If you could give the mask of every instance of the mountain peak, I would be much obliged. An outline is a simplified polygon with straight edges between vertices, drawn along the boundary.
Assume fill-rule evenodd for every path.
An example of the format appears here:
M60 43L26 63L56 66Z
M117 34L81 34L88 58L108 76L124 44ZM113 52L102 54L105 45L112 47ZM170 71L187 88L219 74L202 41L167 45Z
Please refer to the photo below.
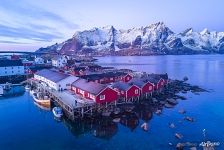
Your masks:
M113 25L108 25L101 28L104 29L109 29L107 30L115 29Z
M152 24L148 26L145 27L153 31L156 31L162 33L167 33L169 35L175 33L167 27L164 22L158 22L153 24Z
M210 34L210 31L206 28L200 32L201 35Z
M156 23L154 23L154 25L159 26L165 26L165 23L161 21L160 21Z
M189 28L185 30L184 30L181 34L185 36L186 35L192 34L194 32L193 28Z
M163 22L156 22L158 23L154 23L147 26L147 27L152 28L162 28L166 27L165 23Z

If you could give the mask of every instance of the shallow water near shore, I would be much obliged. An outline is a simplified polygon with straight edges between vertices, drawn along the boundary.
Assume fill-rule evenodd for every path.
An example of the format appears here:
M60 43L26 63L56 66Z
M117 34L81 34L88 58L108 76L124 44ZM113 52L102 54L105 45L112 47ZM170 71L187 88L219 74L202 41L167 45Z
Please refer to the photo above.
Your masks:
M199 96L192 93L183 94L188 100L179 100L179 104L171 109L164 108L160 116L153 114L152 119L148 121L149 125L149 131L145 132L140 127L144 121L140 119L137 127L131 129L123 124L117 123L107 123L103 126L101 122L83 124L78 122L73 124L65 120L61 122L57 122L50 111L43 111L34 104L32 98L27 92L22 96L0 99L0 149L7 150L21 149L26 150L54 150L93 149L105 149L109 150L120 149L132 149L136 150L142 149L165 150L174 149L174 146L168 146L169 141L175 145L179 142L190 142L199 144L205 139L215 142L220 142L221 145L215 148L222 150L224 149L224 128L224 91L224 55L190 55L188 56L161 56L105 57L99 57L97 63L104 66L113 66L117 68L124 68L151 73L168 73L171 79L181 79L186 75L189 79L188 83L200 86L211 91L202 93ZM193 117L196 121L191 123L183 120L185 116ZM182 133L183 139L179 140L175 138L174 133ZM186 114L179 114L178 110L183 109L187 110ZM168 127L171 122L175 124L176 128L172 129ZM206 129L206 138L203 135L202 129Z

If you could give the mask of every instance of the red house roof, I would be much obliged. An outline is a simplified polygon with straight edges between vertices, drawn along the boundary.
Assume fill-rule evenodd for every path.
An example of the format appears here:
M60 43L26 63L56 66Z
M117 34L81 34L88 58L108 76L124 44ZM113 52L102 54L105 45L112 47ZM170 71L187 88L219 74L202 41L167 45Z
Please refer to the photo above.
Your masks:
M92 94L97 95L106 88L107 88L107 85L105 85L93 82L88 82L87 80L83 79L79 78L81 79L79 79L71 84L73 85L72 86L88 92Z
M111 85L113 86L111 87L119 89L120 90L127 91L132 85L129 84L124 82L117 82Z
M141 88L147 83L142 80L138 78L134 78L132 79L127 83L135 85Z

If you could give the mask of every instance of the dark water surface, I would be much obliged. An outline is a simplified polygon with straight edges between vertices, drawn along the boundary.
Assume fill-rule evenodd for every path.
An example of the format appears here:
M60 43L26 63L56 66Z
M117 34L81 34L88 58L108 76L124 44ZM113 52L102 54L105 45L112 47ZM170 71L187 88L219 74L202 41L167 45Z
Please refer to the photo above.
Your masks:
M78 123L72 124L67 121L59 122L53 119L53 114L49 111L42 110L33 104L31 96L27 93L21 96L12 98L0 99L0 150L48 150L103 149L111 150L122 149L138 149L165 150L174 149L174 147L169 146L168 143L188 142L199 143L204 140L202 130L206 128L206 138L213 141L222 143L217 149L224 150L224 60L224 56L220 55L197 55L195 56L167 56L133 57L103 57L99 58L98 63L107 66L114 66L118 68L125 68L152 73L163 73L167 72L171 78L181 79L185 76L189 77L189 83L198 85L204 88L213 90L213 92L203 93L196 95L189 93L185 96L189 99L182 101L172 109L163 109L162 115L158 116L153 114L152 119L148 121L149 125L149 132L144 132L140 127L144 121L140 119L137 127L129 128L122 124L108 122L104 123L99 122L93 123ZM182 121L185 115L195 118L195 122ZM183 139L179 140L174 137L175 132L183 134ZM183 108L187 111L186 115L179 114L178 110ZM167 125L171 122L175 122L176 128L172 129Z

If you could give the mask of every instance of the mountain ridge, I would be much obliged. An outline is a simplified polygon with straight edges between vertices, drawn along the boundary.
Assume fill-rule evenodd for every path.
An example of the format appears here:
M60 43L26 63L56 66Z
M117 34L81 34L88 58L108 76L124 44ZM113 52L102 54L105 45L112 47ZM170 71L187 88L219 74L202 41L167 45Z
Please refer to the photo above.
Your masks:
M189 28L184 31L179 33L175 33L162 22L158 22L144 27L137 28L135 27L127 30L121 29L117 29L113 26L108 26L97 28L96 27L89 30L78 31L69 39L61 43L52 45L45 48L41 48L36 51L39 52L46 52L51 51L57 52L62 54L67 53L88 53L97 54L120 55L140 55L163 54L197 54L224 53L224 32L210 31L206 28L200 32L193 31L193 28Z

